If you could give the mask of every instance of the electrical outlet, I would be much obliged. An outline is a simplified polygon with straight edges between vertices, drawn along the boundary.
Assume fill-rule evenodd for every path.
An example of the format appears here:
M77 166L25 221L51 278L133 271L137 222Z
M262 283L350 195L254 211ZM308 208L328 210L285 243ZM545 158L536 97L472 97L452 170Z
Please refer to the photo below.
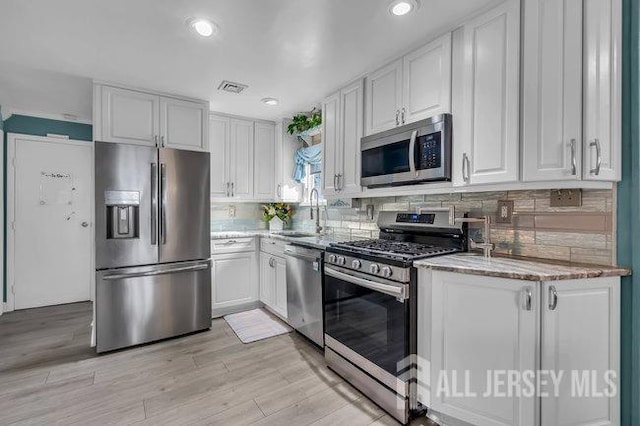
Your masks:
M369 220L373 220L374 218L374 211L375 207L373 204L369 204L367 205L366 206L366 215Z
M550 207L580 207L582 204L582 189L563 189L559 190L550 190Z
M228 208L228 216L231 218L235 218L236 216L236 206L234 205L230 205Z
M497 204L498 206L496 217L496 223L511 224L513 220L514 201L510 200L499 200Z

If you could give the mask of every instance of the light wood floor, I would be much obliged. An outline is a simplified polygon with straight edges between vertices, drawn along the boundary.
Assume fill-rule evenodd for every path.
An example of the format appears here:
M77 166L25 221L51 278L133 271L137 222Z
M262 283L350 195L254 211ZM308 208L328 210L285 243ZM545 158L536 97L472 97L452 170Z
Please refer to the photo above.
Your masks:
M301 337L293 333L249 344L242 344L224 320L215 320L211 331L99 356L89 347L91 308L89 302L7 313L0 317L0 424L80 424L84 425L127 424L149 424L288 425L397 425L395 421L360 393L326 368L322 353ZM430 424L425 418L413 422L418 425Z

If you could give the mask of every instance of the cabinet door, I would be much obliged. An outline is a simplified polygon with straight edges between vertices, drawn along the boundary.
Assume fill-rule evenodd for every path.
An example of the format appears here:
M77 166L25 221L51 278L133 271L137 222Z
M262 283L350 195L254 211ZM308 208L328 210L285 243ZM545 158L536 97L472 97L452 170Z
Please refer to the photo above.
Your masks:
M365 134L369 135L390 129L400 124L400 113L402 106L402 58L369 75L366 79L365 124Z
M462 67L462 81L453 82L454 86L460 84L463 89L463 96L453 100L462 102L460 113L455 115L454 128L455 137L453 163L453 180L456 185L514 182L518 180L519 156L519 35L520 17L518 0L508 0L496 8L464 25L463 45L458 47L463 50Z
M439 114L451 112L451 32L447 34L411 53L405 56L403 60L403 109L401 116L407 124Z
M276 156L275 143L275 127L273 124L261 123L255 123L254 162L254 198L260 200L270 201L275 198L277 186L276 181L276 164L275 160Z
M150 146L157 146L160 131L159 118L160 98L155 95L107 86L102 86L102 104L101 111L102 141Z
M523 180L532 181L580 179L582 172L582 0L525 0L523 4L524 9L523 88L523 151L522 156Z
M209 119L209 137L211 173L211 178L210 189L212 197L221 198L225 198L230 194L229 163L230 119L226 117L211 115Z
M201 102L197 102L171 98L161 97L160 100L161 146L169 148L209 152L209 147L207 134L208 126L208 104Z
M286 270L286 262L284 259L276 257L275 260L275 304L274 308L282 317L286 319L288 315L287 312L287 293Z
M621 0L585 0L584 5L584 98L583 112L584 116L584 162L583 173L584 179L592 180L619 181L621 177L621 50Z
M361 153L360 149L363 130L363 109L364 105L363 98L363 80L358 81L342 89L340 95L340 139L337 165L342 166L339 175L338 184L341 194L348 195L356 195L361 193L362 189L360 185L361 165Z
M232 198L241 199L250 199L253 197L254 183L254 123L251 121L232 119L230 121L230 142L229 147L230 155L229 159L230 168L229 179L231 183L230 193Z
M323 192L325 196L337 195L339 189L337 181L340 168L338 163L340 156L340 93L336 93L323 101L322 108L322 133L324 154L323 163Z
M298 203L302 201L302 185L294 180L295 156L296 152L301 146L297 139L288 133L286 129L290 121L281 121L276 124L276 168L277 177L276 196L278 200L286 202Z
M216 255L212 257L212 308L213 310L241 305L253 302L258 300L258 282L256 270L256 256L255 252L240 253Z
M560 382L558 397L547 397L541 399L541 424L546 426L563 425L619 425L619 400L617 396L620 392L619 369L619 319L620 315L619 278L603 278L549 282L543 285L541 356L541 369L564 373L564 378ZM605 380L607 372L613 372L617 391L616 396L610 398L596 393L602 393L609 387ZM571 393L578 390L574 383L583 383L583 396Z
M272 308L275 304L275 259L270 254L260 252L260 276L259 280L260 284L260 301Z
M519 372L536 370L536 328L538 316L538 283L445 272L432 271L432 294L431 365L431 409L478 426L514 426L535 425L535 399L515 396L483 395L487 388L487 374L495 371L514 370ZM465 392L464 372L468 371L469 381L468 389L478 395L460 396L439 390L447 389L442 385L446 379L449 391L453 390L454 383L458 392Z

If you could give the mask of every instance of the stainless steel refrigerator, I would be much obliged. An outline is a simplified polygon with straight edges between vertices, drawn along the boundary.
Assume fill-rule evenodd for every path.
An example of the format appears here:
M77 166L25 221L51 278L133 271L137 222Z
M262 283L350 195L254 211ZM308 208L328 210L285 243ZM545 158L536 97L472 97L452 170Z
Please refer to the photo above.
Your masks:
M158 340L210 328L211 324L210 207L210 162L208 153L102 142L95 142L96 283L95 324L97 353Z

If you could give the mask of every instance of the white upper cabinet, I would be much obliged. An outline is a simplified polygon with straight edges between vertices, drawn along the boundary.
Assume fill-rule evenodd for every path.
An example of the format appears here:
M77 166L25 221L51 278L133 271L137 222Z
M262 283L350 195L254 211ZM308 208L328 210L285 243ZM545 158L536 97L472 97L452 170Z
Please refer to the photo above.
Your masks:
M365 94L365 135L371 135L404 124L413 122L439 114L451 112L451 33L448 33L367 76Z
M254 183L254 122L246 120L235 119L231 119L230 124L229 162L230 166L229 180L230 184L230 197L238 199L253 199Z
M95 140L110 142L162 147L208 152L208 102L183 99L105 85L97 84L94 87L94 117Z
M276 167L276 151L275 128L275 124L256 122L254 128L255 139L254 154L254 198L258 199L273 200L277 190L276 177L277 172Z
M160 97L160 121L161 125L160 134L160 144L162 147L207 152L209 151L208 137L207 132L208 128L207 124L209 109L208 104L204 102L198 102L164 97Z
M100 125L101 135L98 140L106 142L111 142L153 146L158 146L160 131L160 96L108 86L99 86L95 93L101 93L101 104Z
M524 8L523 87L522 117L523 133L523 181L580 179L582 172L582 41L582 0L526 0L522 3Z
M453 185L484 184L515 182L519 177L519 69L520 9L518 0L508 0L499 6L465 24L462 29L454 34L453 83L454 91L453 98L454 130L453 157Z
M451 41L451 32L407 55L403 59L403 106L401 112L401 119L406 123L418 121L442 113L447 113L451 111L451 57L452 50Z
M289 122L281 121L276 124L275 130L276 138L276 164L275 168L276 176L276 199L280 201L298 203L302 201L303 190L302 185L294 180L295 158L296 152L301 146L297 139L287 132L287 127Z
M617 181L621 179L621 35L622 20L621 0L584 0L584 53L583 64L584 68L583 143L584 157L583 178L589 180Z
M358 80L342 89L329 97L323 103L323 138L324 150L323 164L324 196L343 195L356 195L361 193L362 189L360 185L360 159L361 155L360 146L363 130L363 80Z
M210 123L209 125L210 129L209 142L211 154L210 155L211 196L217 198L223 198L229 196L230 184L228 177L229 173L229 151L230 129L230 119L222 116L211 115L209 119Z
M367 135L373 134L390 129L401 124L400 112L402 107L402 69L403 61L400 59L370 74L366 79L366 111L365 122Z

